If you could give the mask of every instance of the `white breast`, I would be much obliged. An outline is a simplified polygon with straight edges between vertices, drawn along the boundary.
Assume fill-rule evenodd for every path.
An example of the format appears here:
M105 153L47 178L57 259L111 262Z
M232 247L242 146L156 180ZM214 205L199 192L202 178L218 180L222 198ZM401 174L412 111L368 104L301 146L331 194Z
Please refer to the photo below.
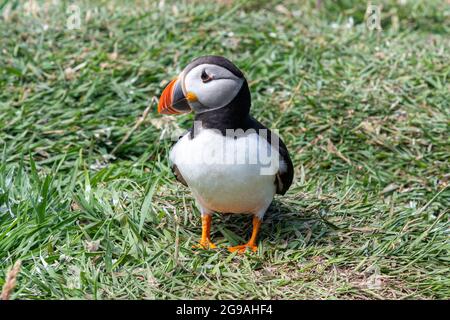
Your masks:
M220 132L209 129L201 129L194 139L190 139L189 133L179 140L170 152L170 161L175 164L201 206L211 211L227 213L252 213L262 216L272 200L276 190L275 177L279 167L278 158L278 152L273 150L264 138L259 137L255 132L236 138L223 136Z

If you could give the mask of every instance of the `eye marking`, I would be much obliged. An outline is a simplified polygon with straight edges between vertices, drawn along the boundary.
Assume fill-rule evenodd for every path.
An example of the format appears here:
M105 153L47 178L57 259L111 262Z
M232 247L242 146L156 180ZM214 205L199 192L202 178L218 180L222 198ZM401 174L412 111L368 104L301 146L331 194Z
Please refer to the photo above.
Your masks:
M205 70L203 70L201 76L201 80L202 78L203 83L206 83L214 79L213 78L213 77L207 74Z

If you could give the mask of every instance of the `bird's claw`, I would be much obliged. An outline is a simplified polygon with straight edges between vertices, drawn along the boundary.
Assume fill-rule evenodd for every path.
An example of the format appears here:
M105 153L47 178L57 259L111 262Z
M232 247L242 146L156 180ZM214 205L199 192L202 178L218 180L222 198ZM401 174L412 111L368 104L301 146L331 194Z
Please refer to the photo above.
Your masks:
M233 246L235 247L230 247L227 249L231 252L235 252L236 251L240 254L242 254L246 252L247 248L251 250L252 252L256 252L258 247L256 245L252 244L242 244L244 245Z
M192 248L199 249L206 249L204 250L211 249L216 249L217 247L216 245L209 240L201 240L197 245L193 245Z

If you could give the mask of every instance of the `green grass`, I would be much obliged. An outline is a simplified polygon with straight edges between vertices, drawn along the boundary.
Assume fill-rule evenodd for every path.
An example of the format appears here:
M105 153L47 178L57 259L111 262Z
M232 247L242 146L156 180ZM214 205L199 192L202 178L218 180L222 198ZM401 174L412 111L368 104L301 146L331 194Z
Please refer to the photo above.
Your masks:
M273 299L427 299L450 299L449 239L450 175L450 6L447 1L407 1L405 5L383 1L382 31L370 33L363 24L366 5L364 1L324 1L319 11L314 2L225 1L220 5L195 1L178 4L138 1L130 7L123 2L79 2L83 18L81 30L66 29L66 4L41 6L41 11L27 13L18 1L0 1L0 154L0 286L12 264L20 258L23 264L13 298L28 299L169 299L225 299L248 298ZM252 114L262 122L279 130L288 147L295 166L295 180L287 195L275 199L262 226L258 253L238 256L224 250L248 238L252 220L247 216L214 216L212 238L222 249L199 252L190 248L201 237L200 216L190 192L174 180L167 162L170 139L160 139L162 133L191 126L192 115L174 118L157 115L152 99L193 57L214 53L230 58L247 74L253 98ZM120 144L149 104L153 110L124 143ZM353 17L354 25L347 29L348 17Z

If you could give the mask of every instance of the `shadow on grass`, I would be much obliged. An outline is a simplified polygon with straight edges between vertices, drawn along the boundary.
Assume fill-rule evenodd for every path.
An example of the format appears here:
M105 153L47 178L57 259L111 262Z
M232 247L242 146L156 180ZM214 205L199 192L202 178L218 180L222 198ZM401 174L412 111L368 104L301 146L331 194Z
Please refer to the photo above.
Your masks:
M303 246L314 243L317 244L327 242L327 234L334 229L333 227L325 223L316 210L308 212L302 207L297 206L293 207L285 204L281 201L275 199L265 214L258 241L267 241L275 246L290 247L294 248L299 246ZM246 242L250 237L252 230L252 216L248 214L216 214L214 225L219 226L216 230L220 232L231 245L234 245Z

